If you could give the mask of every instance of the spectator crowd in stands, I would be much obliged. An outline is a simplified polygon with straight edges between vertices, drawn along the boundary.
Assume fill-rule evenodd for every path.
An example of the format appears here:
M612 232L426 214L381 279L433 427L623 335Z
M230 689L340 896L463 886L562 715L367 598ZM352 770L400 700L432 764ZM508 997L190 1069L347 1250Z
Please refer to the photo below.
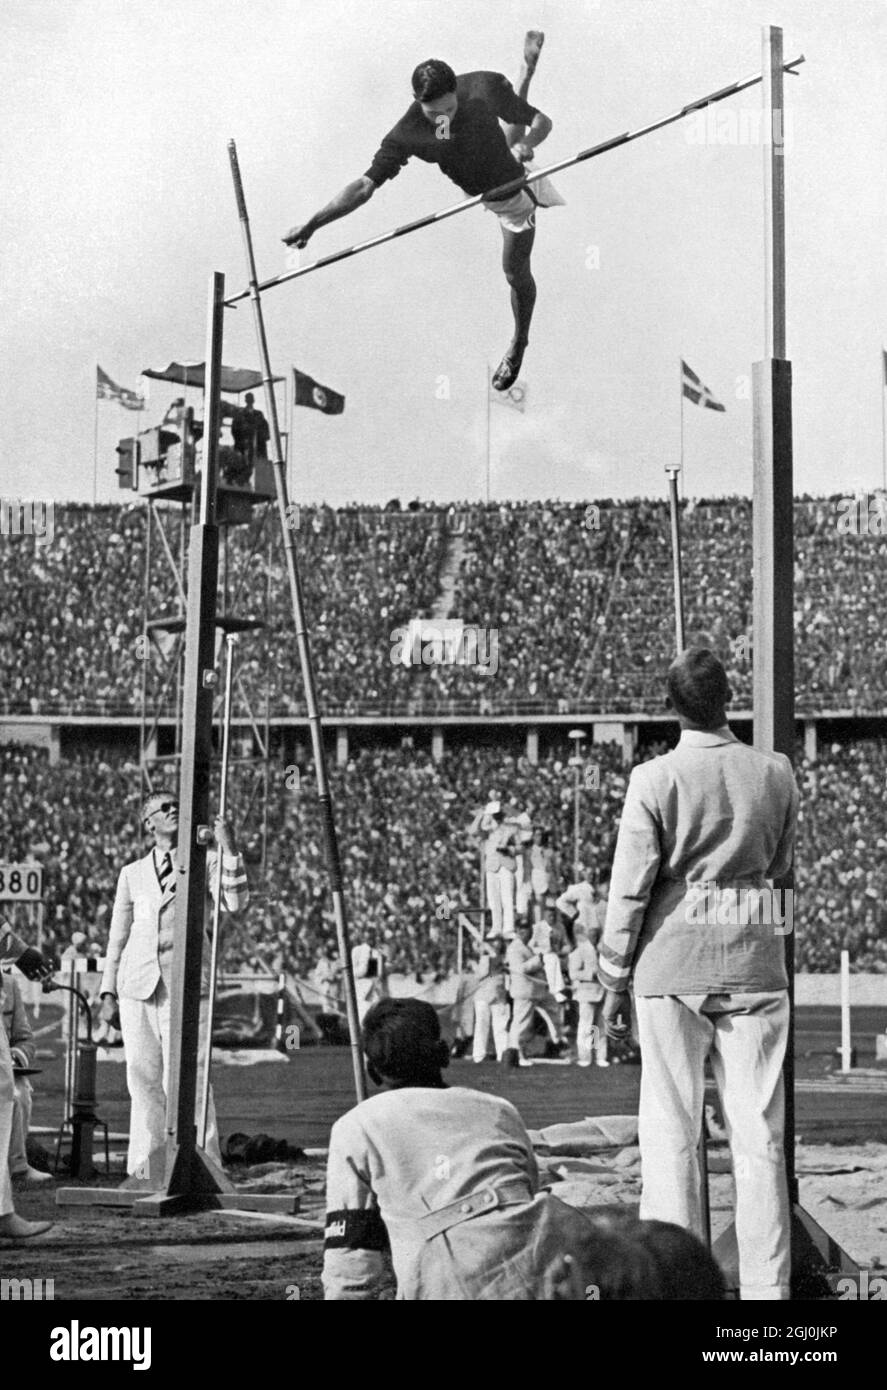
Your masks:
M388 951L390 969L428 979L445 975L455 964L455 913L479 905L481 867L477 844L465 832L474 812L493 799L549 829L556 856L555 892L573 880L573 777L567 747L533 764L496 746L452 743L439 763L417 747L361 749L344 766L330 769L340 839L346 903L355 940L371 930ZM137 765L116 752L71 757L52 767L45 750L0 746L0 841L6 862L36 861L44 866L46 947L60 954L79 931L94 949L104 949L117 878L121 865L145 851L138 828L139 776ZM863 741L825 746L815 764L799 758L797 773L802 795L794 921L799 970L835 971L841 948L849 949L853 969L887 972L887 837L882 812L887 775L887 742ZM298 791L288 786L284 767L271 780L266 873L261 878L259 819L255 815L240 827L253 894L243 920L229 924L223 953L225 969L283 967L305 979L335 935L324 866L317 801L310 767L305 766ZM580 864L592 881L611 858L628 777L618 750L605 744L586 750L599 767L599 789L580 791Z
M674 629L668 508L659 501L501 504L456 507L301 509L297 540L322 709L332 715L469 712L641 712L660 708L660 674L672 655ZM139 711L144 677L151 709L166 677L158 651L142 642L148 509L139 504L56 507L53 543L39 546L31 535L4 535L0 547L0 714L128 715ZM841 529L840 498L796 502L797 703L800 712L878 713L884 709L887 656L879 632L880 597L887 584L887 536ZM749 498L684 503L682 525L687 639L704 638L725 660L734 689L734 708L751 706L752 518ZM241 644L241 678L254 708L263 709L267 691L272 717L305 713L286 577L279 538L269 564L268 539L277 523L258 508L252 524L228 528L222 561L226 602L236 615L262 618L267 627ZM497 665L407 665L392 659L395 633L413 618L449 617L497 633ZM148 618L174 617L182 612L175 579L155 518L148 589ZM179 509L163 513L170 554L179 556ZM166 706L174 712L171 681Z

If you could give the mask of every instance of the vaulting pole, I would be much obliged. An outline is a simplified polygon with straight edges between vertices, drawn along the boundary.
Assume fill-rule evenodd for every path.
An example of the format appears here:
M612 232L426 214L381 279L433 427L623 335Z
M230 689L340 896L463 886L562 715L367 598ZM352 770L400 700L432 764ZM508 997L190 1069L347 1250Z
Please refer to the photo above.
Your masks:
M248 269L258 348L261 362L269 420L277 498L304 691L312 743L327 868L336 926L339 954L345 989L345 998L355 1085L358 1102L367 1097L357 1004L345 905L343 897L341 867L314 676L296 548L295 535L298 523L298 509L292 508L288 500L286 470L250 228L235 143L232 139L228 144L230 162Z
M220 844L217 850L217 889L213 905L210 975L209 984L208 1017L200 1116L201 1116L198 1141L200 1147L204 1149L208 1123L212 1054L212 1036L216 997L222 892L223 852ZM229 762L232 691L234 668L234 648L239 640L235 633L228 633L226 637L226 667L222 733L222 755L220 779L219 816L225 818L227 814L227 787Z
M254 289L264 291L298 278L466 211L481 204L487 198L503 198L534 182L637 140L650 133L682 119L693 112L726 99L761 82L765 74L759 73L715 91L637 130L625 132L582 151L571 157L520 177L499 187L469 198L440 211L415 220L385 233L255 285L227 300L228 306L254 295ZM805 60L803 55L784 65L784 71L794 72ZM229 150L233 150L233 142L229 142Z

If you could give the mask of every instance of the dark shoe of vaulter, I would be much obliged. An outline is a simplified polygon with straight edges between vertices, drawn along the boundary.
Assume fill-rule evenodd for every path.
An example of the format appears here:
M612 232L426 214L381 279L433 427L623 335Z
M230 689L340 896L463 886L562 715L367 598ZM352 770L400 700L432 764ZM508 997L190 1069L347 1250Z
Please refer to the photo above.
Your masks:
M510 388L517 379L521 366L525 348L513 349L506 353L496 370L492 378L492 387L498 391L504 391Z

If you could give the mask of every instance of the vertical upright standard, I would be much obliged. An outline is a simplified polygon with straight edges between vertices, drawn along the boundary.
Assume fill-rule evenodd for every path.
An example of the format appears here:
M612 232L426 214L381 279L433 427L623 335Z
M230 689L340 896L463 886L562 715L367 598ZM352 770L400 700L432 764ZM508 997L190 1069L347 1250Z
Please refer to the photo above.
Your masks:
M167 1096L166 1197L202 1185L195 1170L198 1164L210 1167L208 1158L197 1150L195 1121L202 959L207 886L206 837L197 831L208 824L214 693L217 680L215 669L215 627L218 577L219 534L216 516L216 495L224 303L224 276L216 272L211 278L208 313L202 479L198 522L191 529L189 553L187 632L184 682L179 836L176 858L176 912L171 1005L169 1089Z
M786 356L785 197L782 47L782 31L768 26L764 31L763 56L764 254L765 279L764 358L753 365L754 443L753 522L753 709L755 746L764 751L778 751L794 761L795 720L794 667L794 557L791 365ZM785 938L786 964L792 1008L786 1060L786 1156L790 1201L798 1200L794 1165L793 1028L794 938L791 932ZM774 887L793 892L794 876L791 872Z
M794 547L791 364L786 355L785 168L782 29L767 25L763 31L762 93L763 105L765 313L764 358L753 365L754 449L753 502L753 698L754 744L759 750L781 752L794 761L795 724L794 665ZM790 1008L789 1032L783 1072L785 1096L785 1158L791 1216L792 1292L794 1298L825 1296L828 1291L828 1276L857 1270L852 1261L799 1205L795 1158L794 1061L794 935L789 931L784 937ZM730 1227L715 1244L715 1252L731 1283L738 1272L734 1230ZM794 893L794 872L774 882L775 889Z

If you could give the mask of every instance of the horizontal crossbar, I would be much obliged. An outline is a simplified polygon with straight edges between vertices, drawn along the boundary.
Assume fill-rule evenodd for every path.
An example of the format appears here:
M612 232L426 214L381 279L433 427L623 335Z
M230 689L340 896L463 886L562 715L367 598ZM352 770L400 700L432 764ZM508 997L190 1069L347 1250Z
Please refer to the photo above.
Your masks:
M573 156L521 177L486 193L474 196L435 213L431 214L272 278L258 285L258 291L264 291L296 279L478 206L486 199L500 199L516 192L537 180L559 172L629 143L679 120L694 112L721 101L761 82L764 74L757 73L706 95L661 118L633 131L625 132L586 149ZM225 301L229 307L248 297L253 289L247 289ZM784 71L792 73L806 60L803 55L784 65Z

